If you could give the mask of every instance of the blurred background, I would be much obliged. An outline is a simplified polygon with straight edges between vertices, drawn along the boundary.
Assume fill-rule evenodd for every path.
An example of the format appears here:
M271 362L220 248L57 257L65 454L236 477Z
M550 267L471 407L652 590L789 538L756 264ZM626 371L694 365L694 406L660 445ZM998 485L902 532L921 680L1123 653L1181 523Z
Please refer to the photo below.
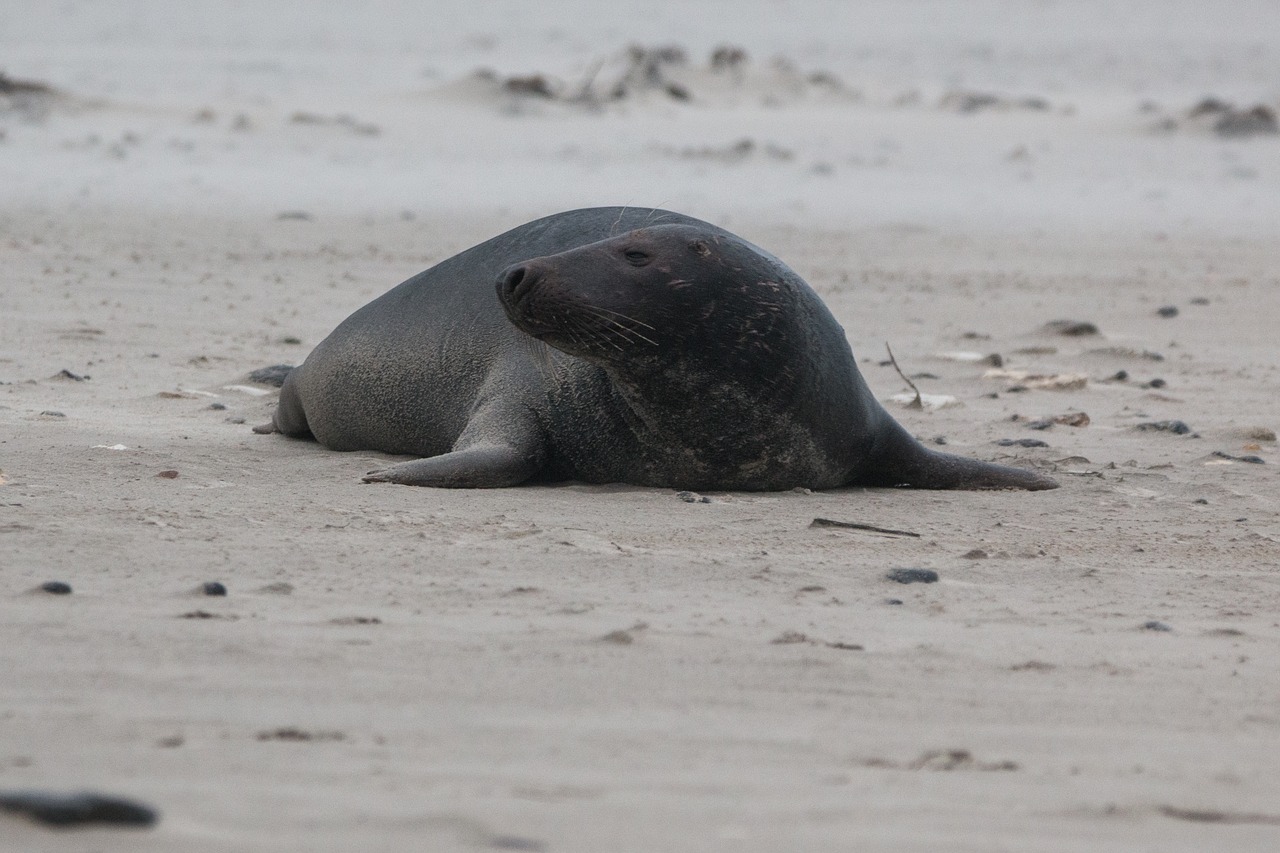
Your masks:
M1280 219L1280 143L1274 114L1280 101L1280 5L1270 0L1109 2L886 0L705 0L680 4L559 0L553 3L375 2L67 2L37 4L0 2L0 153L6 209L139 207L305 215L411 216L444 210L537 214L593 204L666 205L709 218L830 221L843 227L889 222L980 229L1062 228L1269 233Z

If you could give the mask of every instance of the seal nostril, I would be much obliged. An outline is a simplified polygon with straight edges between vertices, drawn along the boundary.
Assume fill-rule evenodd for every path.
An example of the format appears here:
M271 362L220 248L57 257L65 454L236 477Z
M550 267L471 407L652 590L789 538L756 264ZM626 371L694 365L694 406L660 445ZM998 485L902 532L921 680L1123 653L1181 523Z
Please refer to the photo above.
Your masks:
M508 270L501 278L501 289L507 298L518 301L524 298L535 281L537 276L530 271L527 265L521 265Z

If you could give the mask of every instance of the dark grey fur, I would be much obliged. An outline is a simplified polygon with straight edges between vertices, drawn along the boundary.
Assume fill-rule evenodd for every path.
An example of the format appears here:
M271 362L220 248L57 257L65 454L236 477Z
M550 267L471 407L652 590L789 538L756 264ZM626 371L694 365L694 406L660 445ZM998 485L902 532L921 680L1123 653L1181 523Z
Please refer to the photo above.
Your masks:
M421 457L366 476L365 480L442 487L501 487L536 479L626 483L687 489L783 490L795 487L896 486L943 489L1054 488L1057 483L1037 473L934 452L918 444L878 403L862 379L842 329L810 287L774 256L713 225L660 209L596 208L561 213L517 227L420 273L348 317L285 381L273 423L258 430L313 437L333 450L375 450Z

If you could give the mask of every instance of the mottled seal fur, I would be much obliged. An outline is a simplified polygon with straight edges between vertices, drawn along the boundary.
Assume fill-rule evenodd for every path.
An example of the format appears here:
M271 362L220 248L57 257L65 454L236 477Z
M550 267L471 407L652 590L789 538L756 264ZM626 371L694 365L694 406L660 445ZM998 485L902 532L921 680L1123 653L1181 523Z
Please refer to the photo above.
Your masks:
M617 482L684 489L781 490L797 487L896 486L939 489L1054 488L1057 483L1038 473L939 453L921 446L880 405L864 382L840 325L807 283L774 256L717 226L659 209L594 208L556 214L510 230L416 275L351 315L285 379L273 422L257 430L315 439L332 450L373 450L421 457L365 476L365 481L462 488L509 486L536 479Z

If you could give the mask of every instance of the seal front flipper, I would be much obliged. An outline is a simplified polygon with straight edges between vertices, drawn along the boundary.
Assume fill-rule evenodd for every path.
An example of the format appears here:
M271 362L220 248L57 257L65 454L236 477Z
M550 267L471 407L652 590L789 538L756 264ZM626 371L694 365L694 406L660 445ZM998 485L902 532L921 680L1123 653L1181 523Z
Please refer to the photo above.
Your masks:
M521 405L498 398L478 405L450 452L394 465L387 469L371 472L361 479L365 482L387 482L408 485L448 488L497 488L517 485L533 477L543 466L547 456L544 439L534 416Z
M497 488L517 485L531 478L541 466L540 453L507 445L489 444L454 451L438 456L410 461L366 474L361 480L366 483L381 482L444 488Z

